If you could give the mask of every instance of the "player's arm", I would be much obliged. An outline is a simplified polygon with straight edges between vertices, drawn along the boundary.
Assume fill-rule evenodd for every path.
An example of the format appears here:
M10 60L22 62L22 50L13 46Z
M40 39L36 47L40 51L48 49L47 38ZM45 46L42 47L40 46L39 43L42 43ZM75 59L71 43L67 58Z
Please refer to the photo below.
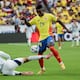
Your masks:
M3 57L7 59L11 59L10 55L2 51L0 51L0 56Z
M21 72L21 75L28 76L35 74L31 71L28 72Z
M15 75L19 75L28 76L35 74L31 71L29 71L21 72L15 71Z
M54 29L51 25L49 28L49 32L50 36L53 36L54 38L55 27Z
M24 22L29 28L31 25L28 20L27 21L24 17Z
M67 30L67 32L70 32L63 23L59 20L55 21L57 22L63 26L63 28Z

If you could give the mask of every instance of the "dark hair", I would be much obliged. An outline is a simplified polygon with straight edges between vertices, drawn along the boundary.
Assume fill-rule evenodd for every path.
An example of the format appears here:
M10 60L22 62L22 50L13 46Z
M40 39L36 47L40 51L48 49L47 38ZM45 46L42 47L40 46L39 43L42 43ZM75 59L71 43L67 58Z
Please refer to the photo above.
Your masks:
M79 17L80 16L80 12L78 12Z
M42 5L38 5L37 4L36 9L42 9L43 8Z

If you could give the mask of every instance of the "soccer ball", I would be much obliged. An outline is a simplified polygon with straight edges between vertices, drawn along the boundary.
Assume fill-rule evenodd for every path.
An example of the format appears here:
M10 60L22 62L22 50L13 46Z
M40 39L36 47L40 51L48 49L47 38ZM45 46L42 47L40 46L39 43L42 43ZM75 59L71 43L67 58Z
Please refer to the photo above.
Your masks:
M34 53L38 53L39 49L40 48L36 45L32 45L30 49L31 52Z

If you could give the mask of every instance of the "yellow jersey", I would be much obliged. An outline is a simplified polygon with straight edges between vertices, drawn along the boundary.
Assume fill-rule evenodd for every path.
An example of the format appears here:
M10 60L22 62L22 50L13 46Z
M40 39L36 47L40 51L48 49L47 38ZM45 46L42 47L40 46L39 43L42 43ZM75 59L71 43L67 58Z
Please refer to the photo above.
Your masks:
M52 22L57 20L57 18L53 15L49 13L44 13L44 16L41 17L37 16L33 18L30 22L30 24L35 25L36 25L39 31L40 36L39 40L42 40L49 36L49 29L52 25Z
M57 23L55 25L57 29L57 34L63 34L63 28L61 24Z

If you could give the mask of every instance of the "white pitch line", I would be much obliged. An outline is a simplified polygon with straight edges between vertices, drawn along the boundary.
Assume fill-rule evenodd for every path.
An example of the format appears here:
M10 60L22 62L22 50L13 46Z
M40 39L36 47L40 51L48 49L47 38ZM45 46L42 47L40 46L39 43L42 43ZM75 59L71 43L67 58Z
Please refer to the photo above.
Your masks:
M18 45L16 46L21 45L21 46L24 45L28 45L25 43L8 43L8 45Z

